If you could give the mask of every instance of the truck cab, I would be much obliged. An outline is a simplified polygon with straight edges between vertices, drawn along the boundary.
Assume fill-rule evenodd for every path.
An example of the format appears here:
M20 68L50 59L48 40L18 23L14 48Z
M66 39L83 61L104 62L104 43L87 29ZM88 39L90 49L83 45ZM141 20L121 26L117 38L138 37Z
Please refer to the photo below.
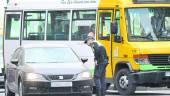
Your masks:
M170 46L170 10L170 0L111 0L113 1L107 0L101 0L100 5L100 10L98 13L98 19L97 40L103 44L106 47L107 53L109 56L109 64L106 71L106 77L111 78L116 88L120 94L125 95L129 95L135 92L137 86L154 87L170 87ZM111 3L105 3L109 1Z

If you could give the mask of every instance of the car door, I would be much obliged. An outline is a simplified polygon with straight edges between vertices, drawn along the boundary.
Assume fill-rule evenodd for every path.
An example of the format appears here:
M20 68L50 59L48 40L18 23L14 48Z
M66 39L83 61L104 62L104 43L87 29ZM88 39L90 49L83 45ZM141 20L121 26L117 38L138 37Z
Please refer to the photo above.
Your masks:
M16 69L17 71L17 65L14 64L10 62L7 64L7 80L9 88L10 89L14 91L16 91L17 86L16 85L15 83L16 79L16 73L17 75L16 71L17 73ZM19 60L18 56L20 51L20 49L16 49L16 50L12 56L11 60L9 61L15 60Z

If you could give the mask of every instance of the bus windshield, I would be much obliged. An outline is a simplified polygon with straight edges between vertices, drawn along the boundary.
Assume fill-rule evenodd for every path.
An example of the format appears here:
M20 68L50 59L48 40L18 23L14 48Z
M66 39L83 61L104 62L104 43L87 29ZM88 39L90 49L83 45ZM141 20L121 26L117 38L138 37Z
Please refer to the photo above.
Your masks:
M128 34L128 40L132 42L136 42L153 41L170 41L170 8L128 8L130 9L126 9L126 22Z

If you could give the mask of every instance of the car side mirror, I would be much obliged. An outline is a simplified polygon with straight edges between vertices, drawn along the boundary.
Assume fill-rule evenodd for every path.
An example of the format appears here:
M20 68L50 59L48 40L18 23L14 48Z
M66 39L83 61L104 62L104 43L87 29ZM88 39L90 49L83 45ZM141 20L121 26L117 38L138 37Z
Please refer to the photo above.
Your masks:
M13 59L12 58L11 63L17 65L19 61L18 59Z
M118 32L118 28L117 21L115 19L112 23L111 21L111 33L113 34L117 34Z
M81 60L84 64L85 63L89 60L86 58L81 58Z

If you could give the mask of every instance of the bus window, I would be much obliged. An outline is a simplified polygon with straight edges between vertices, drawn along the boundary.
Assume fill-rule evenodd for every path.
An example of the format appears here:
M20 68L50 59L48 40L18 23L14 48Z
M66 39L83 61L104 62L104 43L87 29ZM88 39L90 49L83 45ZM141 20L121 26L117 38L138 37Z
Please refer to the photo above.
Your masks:
M24 15L24 38L22 39L27 40L44 40L45 28L45 12L26 12Z
M111 13L110 12L106 12L104 13L100 13L100 24L99 35L99 39L102 40L109 40L110 38L110 31L111 17Z
M7 26L6 27L6 39L8 40L19 40L19 35L20 37L19 33L20 35L20 14L7 14L7 16L6 25L9 25Z
M68 40L69 38L69 32L70 16L70 11L52 11L48 13L48 18L47 33L47 40Z
M72 40L82 40L86 39L89 32L95 31L94 29L93 31L94 27L93 29L91 28L95 25L96 21L96 11L73 11L73 15L72 30L72 36L71 34Z

